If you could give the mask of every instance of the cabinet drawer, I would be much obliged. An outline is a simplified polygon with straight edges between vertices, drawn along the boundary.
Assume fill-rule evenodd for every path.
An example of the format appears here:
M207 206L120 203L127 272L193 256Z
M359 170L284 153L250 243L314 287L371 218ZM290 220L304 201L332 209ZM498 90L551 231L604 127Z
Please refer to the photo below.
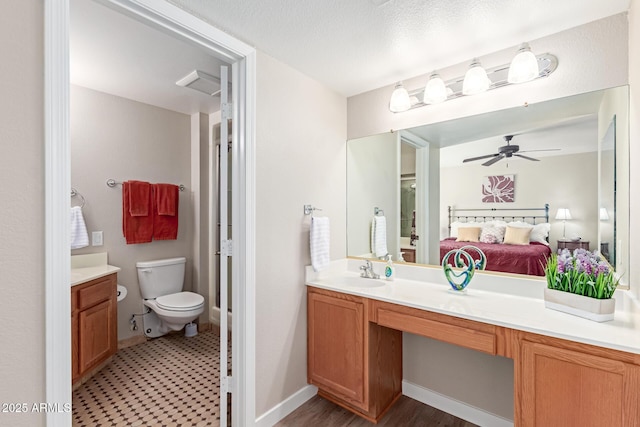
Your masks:
M402 312L408 309L401 310L395 310L389 306L387 307L379 307L376 311L377 323L382 326L420 335L426 337L495 355L496 353L496 340L495 333L488 330L485 331L462 325L458 325L427 318L412 312Z
M106 278L89 286L78 290L77 302L78 310L83 310L96 304L109 299L115 295L115 288L113 280L109 277Z

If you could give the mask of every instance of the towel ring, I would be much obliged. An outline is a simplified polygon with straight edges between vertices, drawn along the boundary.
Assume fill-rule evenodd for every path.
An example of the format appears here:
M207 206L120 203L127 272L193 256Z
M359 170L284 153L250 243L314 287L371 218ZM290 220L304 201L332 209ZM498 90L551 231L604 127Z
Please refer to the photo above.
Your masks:
M71 190L71 197L79 197L81 201L80 207L83 208L85 204L85 199L76 189L72 187Z

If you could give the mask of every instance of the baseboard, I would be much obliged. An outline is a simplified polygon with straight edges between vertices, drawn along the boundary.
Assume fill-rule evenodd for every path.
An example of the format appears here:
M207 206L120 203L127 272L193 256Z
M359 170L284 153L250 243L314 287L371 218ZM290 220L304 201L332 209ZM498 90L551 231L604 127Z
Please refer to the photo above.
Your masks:
M141 343L146 342L147 340L146 336L142 335L136 335L129 338L121 340L118 343L118 350L137 345Z
M402 394L418 401L480 426L503 427L514 427L513 421L509 420L456 400L434 391L403 380L402 385Z
M217 325L219 328L220 324L220 316L221 314L220 309L221 308L213 306L211 310L211 320L212 324ZM232 314L228 312L227 317L227 325L228 325L227 329L231 332L232 326Z
M255 426L258 427L271 427L283 419L292 412L317 394L318 388L311 385L307 385L256 419Z

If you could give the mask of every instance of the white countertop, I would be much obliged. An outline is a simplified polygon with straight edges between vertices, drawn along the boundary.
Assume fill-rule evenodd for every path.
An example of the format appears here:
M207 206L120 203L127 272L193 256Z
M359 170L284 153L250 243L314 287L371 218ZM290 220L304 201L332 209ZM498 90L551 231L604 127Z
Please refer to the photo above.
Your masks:
M374 284L380 286L358 286L359 267L364 261L356 259L345 259L332 262L328 269L317 273L307 266L306 285L388 302L505 327L633 353L640 354L640 305L629 291L617 290L614 295L616 302L615 320L600 323L545 308L543 294L546 283L543 278L521 278L506 274L477 272L464 294L453 292L440 268L396 264L396 277L395 281ZM374 272L381 273L385 263L374 263Z
M70 282L71 287L120 271L120 268L107 264L107 253L97 253L99 254L77 255L71 257L71 269Z

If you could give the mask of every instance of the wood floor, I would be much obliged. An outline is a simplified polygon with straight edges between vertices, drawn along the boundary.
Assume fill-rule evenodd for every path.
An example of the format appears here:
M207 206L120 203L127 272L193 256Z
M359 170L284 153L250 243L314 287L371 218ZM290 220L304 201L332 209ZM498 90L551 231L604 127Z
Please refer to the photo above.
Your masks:
M318 396L315 396L274 426L285 427L313 426L334 427L348 426L353 427L373 427L373 424ZM405 396L401 397L376 426L395 427L409 426L414 427L474 427L475 425Z

